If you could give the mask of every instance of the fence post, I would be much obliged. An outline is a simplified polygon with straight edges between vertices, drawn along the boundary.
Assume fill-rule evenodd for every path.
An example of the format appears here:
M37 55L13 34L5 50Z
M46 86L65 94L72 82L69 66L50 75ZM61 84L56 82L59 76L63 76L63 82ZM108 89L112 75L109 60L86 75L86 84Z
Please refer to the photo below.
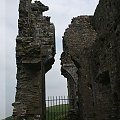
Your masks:
M67 119L69 114L70 114L70 105L69 105L72 99L67 98L69 97L61 96L56 97L58 96L55 97L53 96L54 97L49 96L51 97L48 96L48 97L47 101L46 99L47 107L46 111L47 109L46 113L47 117L46 115L46 120L59 120L63 119L63 116L66 120Z

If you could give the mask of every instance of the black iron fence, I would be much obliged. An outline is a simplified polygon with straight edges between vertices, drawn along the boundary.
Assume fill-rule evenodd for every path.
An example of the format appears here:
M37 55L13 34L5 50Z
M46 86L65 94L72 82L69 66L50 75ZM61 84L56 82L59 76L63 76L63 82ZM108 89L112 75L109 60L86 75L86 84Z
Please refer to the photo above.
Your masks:
M57 97L52 96L54 97L48 97L46 101L46 120L62 120L67 118L68 116L68 112L70 108L69 103L70 103L70 99L67 98L69 97L57 96L59 97L55 96Z

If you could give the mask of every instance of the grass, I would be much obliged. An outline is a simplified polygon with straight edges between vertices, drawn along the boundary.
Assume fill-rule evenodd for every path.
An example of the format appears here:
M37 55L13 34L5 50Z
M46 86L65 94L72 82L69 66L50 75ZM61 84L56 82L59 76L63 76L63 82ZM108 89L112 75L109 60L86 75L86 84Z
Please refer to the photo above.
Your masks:
M48 118L51 120L63 120L61 119L65 118L66 114L66 112L68 109L68 105L64 104L65 105L59 105L50 107L46 109L46 120L48 120ZM48 112L48 110L49 110L49 111Z
M66 104L62 105L60 105L52 106L48 108L47 106L46 111L46 120L48 120L49 117L49 120L65 120L66 114L67 109L68 111L68 105ZM8 117L3 120L12 120L12 117Z

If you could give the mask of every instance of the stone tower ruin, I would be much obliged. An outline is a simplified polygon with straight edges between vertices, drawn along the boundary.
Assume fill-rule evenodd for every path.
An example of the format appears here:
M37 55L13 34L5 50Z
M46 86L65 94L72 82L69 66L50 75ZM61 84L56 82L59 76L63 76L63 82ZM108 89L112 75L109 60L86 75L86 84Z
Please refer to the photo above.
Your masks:
M13 113L13 120L45 120L45 111L46 113L45 107L46 109L45 102L45 73L51 69L53 62L54 64L55 46L55 30L54 26L50 21L50 17L46 16L43 16L43 12L49 10L48 6L43 5L40 1L35 1L35 3L31 3L31 0L20 0L19 9L19 19L18 21L19 33L16 40L16 54L17 72L17 76L16 74L17 80L16 95L15 99L15 103L13 103L14 108Z

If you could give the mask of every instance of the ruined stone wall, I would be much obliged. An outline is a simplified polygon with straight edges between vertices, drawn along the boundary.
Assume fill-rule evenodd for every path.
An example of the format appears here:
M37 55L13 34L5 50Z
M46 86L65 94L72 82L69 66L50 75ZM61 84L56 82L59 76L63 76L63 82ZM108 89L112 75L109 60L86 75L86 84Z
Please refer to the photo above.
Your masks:
M95 41L97 35L91 24L91 21L92 17L90 16L80 16L73 19L68 29L66 29L63 40L64 52L68 51L66 52L72 57L69 57L73 62L77 68L77 71L73 71L76 72L78 75L78 87L79 105L78 104L79 110L79 116L81 120L84 119L93 120L94 118L94 109L93 107L94 99L92 87L93 81L91 73L91 68L90 64L91 60L91 55L90 55L92 52L91 48ZM64 61L63 62L64 64ZM72 71L72 68L71 69Z
M95 12L94 16L80 16L73 18L71 23L64 33L63 42L63 52L61 56L62 73L67 79L68 83L68 87L69 97L73 100L70 104L71 108L77 111L80 120L119 120L120 118L120 57L120 12L120 0L100 0L99 4ZM13 120L23 119L30 120L45 120L45 73L50 70L54 62L55 48L55 32L54 25L50 21L50 17L43 16L43 12L48 10L48 7L37 1L35 3L31 3L31 0L20 0L19 11L19 19L18 21L19 33L16 40L16 52L17 74L17 81L16 94L13 113ZM73 119L71 115L71 120Z
M97 93L99 90L100 96L98 93L97 97L97 104L101 103L103 105L99 105L102 113L102 117L101 119L105 118L106 119L115 120L119 120L120 118L120 75L119 71L120 67L119 68L120 60L120 55L119 50L120 46L119 42L120 36L119 32L120 30L120 21L119 23L120 17L120 9L119 4L120 6L120 2L119 0L113 1L115 0L100 0L100 2L95 12L93 25L98 34L98 39L94 47L95 54L97 54L97 59L95 59L98 65L97 64L98 67L96 80L99 84L98 86ZM98 102L99 99L100 102Z
M67 78L68 96L70 100L71 98L70 103L70 108L73 109L77 108L77 104L78 100L75 98L79 96L77 96L78 88L78 76L76 72L77 72L77 69L70 57L69 53L68 53L65 51L66 52L62 53L61 58L61 66L62 64L61 72L63 76Z
M78 84L79 104L79 108L80 120L119 120L120 118L120 72L120 66L119 68L120 62L120 54L119 50L120 46L119 42L120 36L120 12L119 14L120 9L119 4L120 6L120 2L119 0L113 1L115 0L100 0L95 12L94 16L81 16L74 18L69 26L66 30L64 35L63 42L64 53L68 53L70 57L68 58L70 58L77 69L78 79ZM63 61L62 68L64 63L67 64Z
M45 107L46 109L45 102L45 74L51 67L54 62L55 48L55 33L54 26L50 21L50 17L47 17L43 16L43 12L48 10L48 7L44 5L39 1L34 2L36 3L31 3L31 0L20 0L19 9L19 19L18 21L19 33L16 40L16 53L17 73L16 77L17 79L17 83L16 92L15 103L13 103L14 108L13 113L13 120L23 120L21 119L30 120L35 120L33 119L40 120L44 120L46 112Z

